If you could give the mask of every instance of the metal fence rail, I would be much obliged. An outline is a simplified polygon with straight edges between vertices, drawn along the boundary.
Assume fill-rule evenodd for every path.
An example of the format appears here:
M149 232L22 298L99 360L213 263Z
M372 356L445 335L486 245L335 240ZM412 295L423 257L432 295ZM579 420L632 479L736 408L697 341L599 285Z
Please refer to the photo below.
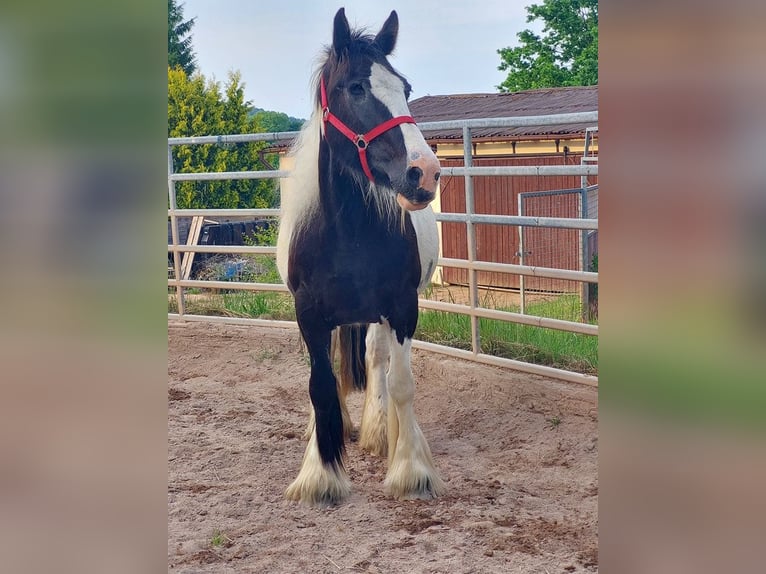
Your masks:
M598 229L598 220L545 217L486 215L474 213L473 177L493 176L598 175L598 165L474 167L471 130L480 128L597 123L597 111L559 115L464 120L418 124L422 131L450 129L463 130L464 167L442 168L443 175L463 176L465 180L466 213L436 213L436 221L465 223L467 231L468 260L440 258L437 265L467 269L469 277L469 304L465 305L420 299L420 308L468 315L471 321L472 350L468 351L422 341L413 341L414 347L483 363L595 386L599 383L595 376L484 354L481 349L480 319L492 319L597 336L598 325L484 308L480 306L477 273L482 270L579 281L585 283L598 283L598 274L593 272L547 268L523 265L477 261L475 226L481 224L511 225L525 227L550 227L585 231ZM223 217L230 216L279 217L280 209L177 209L175 182L283 178L289 175L289 171L277 170L201 173L174 173L171 148L178 145L215 145L263 141L282 141L294 139L298 132L284 132L175 138L168 138L168 192L172 242L167 249L173 253L174 278L168 278L168 287L175 288L178 313L168 313L169 319L277 326L295 326L295 322L245 318L207 316L185 313L184 288L209 288L253 291L288 292L285 284L274 284L183 279L181 273L181 257L185 253L275 254L275 247L253 246L201 246L180 244L178 218L192 216Z

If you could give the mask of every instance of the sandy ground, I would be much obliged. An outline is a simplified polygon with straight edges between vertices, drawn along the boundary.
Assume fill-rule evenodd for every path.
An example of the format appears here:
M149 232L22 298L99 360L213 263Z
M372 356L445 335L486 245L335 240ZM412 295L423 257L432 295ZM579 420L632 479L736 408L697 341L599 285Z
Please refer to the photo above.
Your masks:
M168 567L171 572L262 573L421 573L592 572L597 570L597 395L592 389L418 351L414 352L413 367L417 383L415 409L449 493L433 501L395 501L383 494L386 462L363 452L353 442L348 445L347 467L355 492L343 505L327 509L315 509L284 500L283 491L298 472L304 448L302 434L308 420L308 361L301 349L297 329L228 326L202 323L169 324L168 506ZM355 393L348 403L353 420L358 424L363 397Z

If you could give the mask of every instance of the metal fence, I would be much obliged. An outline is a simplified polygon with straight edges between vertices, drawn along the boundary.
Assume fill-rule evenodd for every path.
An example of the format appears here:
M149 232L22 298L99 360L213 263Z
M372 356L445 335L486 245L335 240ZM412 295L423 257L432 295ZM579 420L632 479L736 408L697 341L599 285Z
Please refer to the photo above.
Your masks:
M598 335L598 325L486 308L480 305L477 272L484 271L518 274L523 277L561 279L593 284L598 282L598 273L581 270L544 268L525 264L510 264L479 261L476 256L476 226L482 224L514 225L522 229L541 228L568 230L593 231L598 229L598 218L582 218L475 214L474 209L473 177L489 176L598 175L598 165L526 166L474 167L471 130L480 128L536 126L584 123L597 124L598 112L584 112L569 114L449 121L418 124L426 135L429 130L462 129L464 152L464 167L443 167L442 176L461 176L465 178L466 213L436 213L437 222L464 222L467 227L468 259L440 258L438 265L467 269L469 280L469 299L466 305L420 298L420 308L470 316L472 341L470 351L417 340L412 343L414 347L483 363L595 386L599 382L596 376L494 356L481 351L480 319L491 319L594 336ZM250 318L209 316L186 313L184 289L193 288L288 292L284 284L184 279L181 270L184 252L275 255L277 248L264 246L215 246L185 245L180 243L178 219L185 216L225 217L230 216L279 217L280 209L178 209L174 182L271 178L286 178L290 173L283 170L201 173L174 173L172 147L179 145L225 144L264 141L270 142L293 139L297 133L260 133L254 134L176 138L168 138L168 194L172 241L168 248L173 255L173 277L168 279L168 286L176 290L177 313L169 313L169 319L283 326L292 322Z

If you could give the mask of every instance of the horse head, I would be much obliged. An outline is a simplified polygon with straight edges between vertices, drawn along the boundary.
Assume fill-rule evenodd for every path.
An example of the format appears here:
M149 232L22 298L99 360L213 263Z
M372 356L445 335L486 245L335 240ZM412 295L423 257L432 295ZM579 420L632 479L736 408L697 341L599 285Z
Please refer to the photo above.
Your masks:
M333 43L327 54L327 60L320 70L318 100L323 113L324 137L331 149L332 156L346 171L354 174L359 181L369 180L374 193L393 194L401 207L407 210L423 209L435 198L440 172L439 162L410 115L407 103L411 89L407 80L392 67L387 58L394 50L398 33L398 16L394 10L375 36L351 30L342 7L334 18Z

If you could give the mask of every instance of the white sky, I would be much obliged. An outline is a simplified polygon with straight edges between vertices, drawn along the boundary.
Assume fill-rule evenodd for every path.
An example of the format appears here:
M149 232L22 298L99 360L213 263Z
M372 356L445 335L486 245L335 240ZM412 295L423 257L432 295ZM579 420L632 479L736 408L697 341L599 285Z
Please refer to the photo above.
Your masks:
M526 23L526 6L541 1L537 0L411 0L388 3L372 0L180 0L185 20L197 17L191 36L199 70L207 77L224 83L230 70L240 70L245 87L245 97L256 107L283 112L296 117L307 118L311 111L308 83L321 48L331 42L333 18L338 8L345 6L350 25L366 26L375 34L393 8L398 12L400 22L399 41L390 62L413 84L413 99L425 95L494 92L506 74L497 70L500 60L497 49L517 45L516 33L527 28L539 31L538 22Z

